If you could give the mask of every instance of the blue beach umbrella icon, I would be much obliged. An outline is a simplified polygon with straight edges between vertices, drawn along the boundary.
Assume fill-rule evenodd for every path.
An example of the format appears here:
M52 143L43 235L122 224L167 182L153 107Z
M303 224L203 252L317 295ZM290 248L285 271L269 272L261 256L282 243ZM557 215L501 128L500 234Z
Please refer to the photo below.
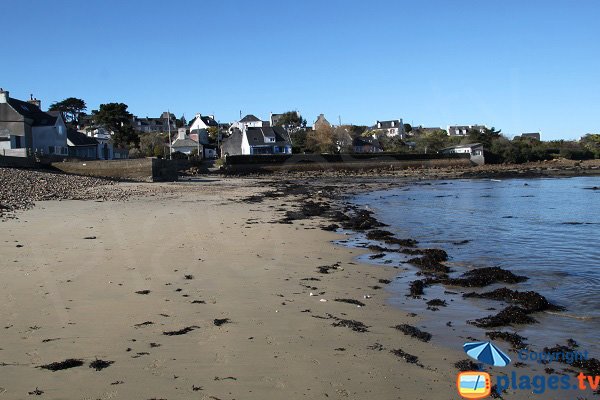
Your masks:
M479 361L479 362L494 366L498 366L503 367L509 364L511 360L505 353L496 346L490 342L473 342L471 343L465 343L463 346L465 352L472 358Z

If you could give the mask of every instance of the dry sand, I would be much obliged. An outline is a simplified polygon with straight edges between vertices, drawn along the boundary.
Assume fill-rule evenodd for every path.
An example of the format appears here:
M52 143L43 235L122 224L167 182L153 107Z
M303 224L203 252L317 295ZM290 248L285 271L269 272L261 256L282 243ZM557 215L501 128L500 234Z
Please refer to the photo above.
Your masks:
M38 398L32 393L36 388L44 392L39 399L54 399L456 399L454 362L466 358L460 349L448 350L403 335L391 327L402 322L419 326L419 319L386 304L386 291L369 289L381 279L393 279L397 270L359 264L352 260L359 252L332 245L340 235L318 229L318 220L288 224L273 223L287 206L281 199L268 199L258 205L238 201L263 189L249 180L230 179L189 184L146 184L166 188L122 202L72 201L45 201L0 226L0 399ZM54 372L36 367L70 358L84 360L84 366ZM369 332L357 332L345 327L335 327L336 318L362 321ZM419 357L422 368L390 353L397 348ZM88 366L96 358L115 362L99 372ZM317 266L339 263L341 268L329 274L317 273ZM352 298L366 303L366 307L332 301L336 298ZM187 327L194 327L189 333L169 336L162 333ZM216 327L213 320L225 318L231 322ZM140 185L118 184L138 190Z

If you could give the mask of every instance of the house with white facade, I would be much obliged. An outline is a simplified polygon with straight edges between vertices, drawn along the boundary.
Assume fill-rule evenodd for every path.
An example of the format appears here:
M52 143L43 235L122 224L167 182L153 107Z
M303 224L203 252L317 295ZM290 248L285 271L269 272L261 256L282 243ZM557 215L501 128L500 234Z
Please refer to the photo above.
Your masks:
M25 156L29 154L56 155L64 156L68 155L67 138L67 128L60 112L52 113L43 112L40 107L42 102L32 97L27 102L11 98L8 91L0 89L0 154L15 156Z
M381 131L385 132L388 137L395 137L399 136L400 139L404 139L406 135L404 124L402 118L397 120L379 121L369 129L372 131Z
M215 119L213 115L204 116L198 113L192 121L190 121L189 128L189 138L193 140L198 141L202 144L209 144L208 133L208 128L219 128L219 125Z
M484 153L484 149L482 144L478 143L473 143L469 144L465 144L448 147L440 150L438 153L443 154L469 154L472 162L481 165L485 164Z
M223 140L223 144L221 150L222 155L247 155L270 154L292 154L292 145L289 133L282 127L272 127L268 126L262 127L250 126L252 127L243 127L243 129L235 129L231 135Z
M466 125L462 126L456 125L457 126L452 126L448 125L446 130L450 136L467 136L469 131L470 130L474 129L480 131L478 132L484 133L487 128L487 126L483 125Z

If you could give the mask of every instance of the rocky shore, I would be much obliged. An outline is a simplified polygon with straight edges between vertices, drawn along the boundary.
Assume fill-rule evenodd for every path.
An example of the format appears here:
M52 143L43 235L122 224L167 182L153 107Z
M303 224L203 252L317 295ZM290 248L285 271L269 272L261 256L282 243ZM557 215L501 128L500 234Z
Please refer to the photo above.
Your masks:
M83 176L72 175L44 170L37 170L6 168L0 168L0 220L16 217L15 211L29 209L34 206L35 202L49 200L84 200L107 201L124 201L136 195L145 195L167 190L163 187L147 185L131 185L125 187L112 180Z

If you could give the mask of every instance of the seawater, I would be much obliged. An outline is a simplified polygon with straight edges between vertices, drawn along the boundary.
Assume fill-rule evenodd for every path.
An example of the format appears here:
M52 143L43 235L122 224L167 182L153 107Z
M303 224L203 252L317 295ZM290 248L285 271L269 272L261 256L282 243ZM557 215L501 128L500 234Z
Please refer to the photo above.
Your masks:
M578 177L572 178L484 180L457 180L418 182L401 187L355 196L353 203L373 210L379 220L389 225L388 229L400 238L409 237L419 241L419 246L443 248L450 254L450 264L459 272L482 266L498 266L529 278L527 282L507 286L517 290L534 290L545 296L552 302L567 308L565 312L549 315L535 316L542 323L521 328L519 332L544 345L563 343L565 338L574 338L599 356L600 318L600 190L589 190L594 187L600 187L600 177ZM471 316L465 314L465 319L473 319L493 313L476 307L490 306L489 302L470 300L474 308ZM393 303L405 303L406 283L391 285ZM463 306L459 312L466 312Z

